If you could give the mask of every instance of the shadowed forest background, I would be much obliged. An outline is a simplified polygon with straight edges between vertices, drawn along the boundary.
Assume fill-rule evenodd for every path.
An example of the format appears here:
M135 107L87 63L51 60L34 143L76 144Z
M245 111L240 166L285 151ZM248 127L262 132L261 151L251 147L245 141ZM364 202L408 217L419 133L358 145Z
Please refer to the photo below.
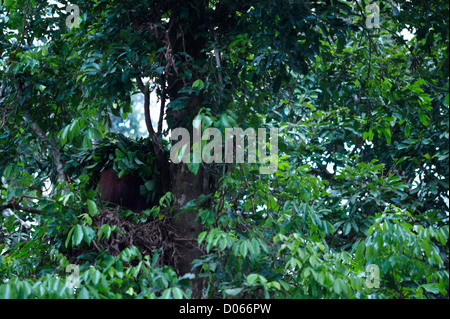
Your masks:
M380 19L366 1L216 0L75 1L71 7L66 1L3 0L0 7L0 298L362 298L449 298L449 5L448 1L376 1ZM192 120L200 118L202 128L278 129L278 168L274 174L260 174L260 163L173 163L170 159L171 131L181 126L193 132ZM131 179L134 187L124 187L123 195L144 197L145 209L112 204L100 199L99 180L111 166L117 174L108 185Z

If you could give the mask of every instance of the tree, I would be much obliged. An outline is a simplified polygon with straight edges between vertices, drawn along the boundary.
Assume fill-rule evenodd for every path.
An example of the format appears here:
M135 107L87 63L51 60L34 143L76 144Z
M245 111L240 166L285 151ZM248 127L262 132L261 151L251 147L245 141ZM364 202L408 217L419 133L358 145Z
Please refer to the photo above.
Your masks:
M26 0L4 2L2 9L1 108L1 209L8 209L2 218L0 272L9 280L0 285L0 295L10 297L191 297L398 298L448 297L448 2L379 4L380 24L374 27L369 6L359 1L213 1L199 0L139 1L79 1L73 6ZM201 127L223 130L229 127L278 129L277 171L261 175L261 163L175 163L169 155L176 142L166 142L175 128L182 127L194 136L194 119L201 120ZM96 173L107 163L114 164L119 176L136 171L148 181L144 187L156 206L138 215L123 211L118 217L100 206L95 189ZM131 95L141 93L148 139L132 140L109 134L110 114L125 118L131 111ZM80 273L77 293L51 274L62 273L76 261ZM160 115L154 120L150 109L152 91L158 96ZM405 28L413 35L409 41L400 34ZM144 237L153 241L133 245L134 241ZM164 118L169 129L163 131Z

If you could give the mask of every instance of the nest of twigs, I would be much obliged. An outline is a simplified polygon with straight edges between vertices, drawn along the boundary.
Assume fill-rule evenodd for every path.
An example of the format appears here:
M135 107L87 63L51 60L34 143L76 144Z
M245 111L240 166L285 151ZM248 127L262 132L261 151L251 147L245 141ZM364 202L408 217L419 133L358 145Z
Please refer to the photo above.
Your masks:
M177 248L177 241L180 237L177 233L175 229L163 221L157 220L153 220L143 223L130 220L118 214L117 209L105 208L99 212L99 214L93 218L93 226L101 227L106 224L111 227L116 226L120 231L112 231L108 239L103 236L100 240L96 240L94 244L98 251L102 251L106 250L111 255L116 256L124 249L131 246L137 247L142 255L148 255L152 258L155 253L159 253L157 264L158 266L169 265L178 271L177 262L179 254Z

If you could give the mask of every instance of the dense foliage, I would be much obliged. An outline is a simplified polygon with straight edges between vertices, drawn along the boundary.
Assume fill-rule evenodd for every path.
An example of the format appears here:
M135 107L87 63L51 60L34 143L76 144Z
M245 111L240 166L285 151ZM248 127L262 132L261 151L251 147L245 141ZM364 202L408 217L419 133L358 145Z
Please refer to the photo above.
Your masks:
M203 298L448 298L449 288L449 60L448 1L405 1L380 3L380 28L368 28L365 1L175 1L76 1L81 11L79 27L67 28L64 6L36 0L5 0L0 8L0 173L0 298L191 298L191 280L196 276L204 279ZM259 174L259 163L221 164L188 164L189 171L197 174L201 165L215 183L213 189L177 209L175 196L170 191L162 195L156 153L149 145L157 142L153 137L137 140L110 133L112 115L126 120L131 113L131 95L153 90L165 104L168 129L189 125L193 118L201 118L203 127L277 128L279 132L278 170L273 174ZM116 213L131 227L143 227L152 221L169 222L171 214L195 213L203 228L196 239L203 253L193 261L194 272L177 275L176 264L162 263L163 249L154 248L150 254L132 243L115 254L98 244L125 234L119 224L97 224L104 211L96 190L99 168L112 163L121 175L133 171L147 178L146 193L157 205L139 215L126 210ZM167 156L171 143L159 139Z

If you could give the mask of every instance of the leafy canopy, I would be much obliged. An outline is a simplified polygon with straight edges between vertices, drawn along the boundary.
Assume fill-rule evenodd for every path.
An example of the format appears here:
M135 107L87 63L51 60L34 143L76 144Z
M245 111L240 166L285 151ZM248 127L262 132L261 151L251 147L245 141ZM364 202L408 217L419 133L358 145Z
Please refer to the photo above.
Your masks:
M187 204L182 211L195 211L204 228L197 239L206 253L193 264L205 280L204 297L331 298L448 298L449 127L448 62L448 1L380 3L380 28L368 28L365 1L165 1L76 1L80 11L80 27L67 28L65 5L33 0L7 1L0 8L0 107L0 208L5 209L0 216L0 298L189 298L192 275L178 276L172 267L159 263L160 254L145 255L135 246L124 247L117 256L96 249L95 243L122 230L106 225L95 227L91 220L98 214L94 174L95 166L107 159L122 170L143 168L142 175L156 173L155 165L135 143L100 157L94 143L112 146L108 133L111 126L111 114L126 119L132 111L131 96L142 90L136 78L150 79L144 90L153 90L161 100L167 98L166 110L168 129L187 124L200 113L204 125L222 129L228 126L277 128L279 132L279 162L276 174L259 175L258 164L216 165L205 167L215 179L215 191ZM162 200L150 214L161 219L171 200ZM198 97L199 105L191 106L192 97ZM137 225L147 222L134 216ZM164 93L165 82L173 84ZM62 174L57 159L65 166ZM77 276L70 275L77 264Z

